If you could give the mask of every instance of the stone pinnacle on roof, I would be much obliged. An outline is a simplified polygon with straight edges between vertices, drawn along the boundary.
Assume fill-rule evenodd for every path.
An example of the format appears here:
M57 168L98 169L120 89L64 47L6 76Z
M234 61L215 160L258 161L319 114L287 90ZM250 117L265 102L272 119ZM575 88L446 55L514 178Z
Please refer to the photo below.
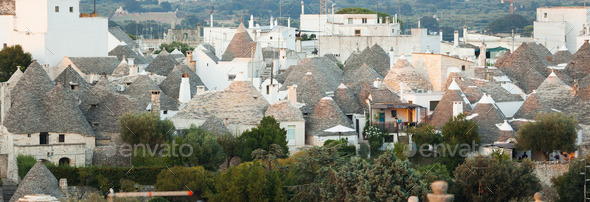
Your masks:
M52 196L56 198L62 198L66 197L62 192L59 186L58 180L55 177L39 159L36 164L29 170L20 184L12 197L9 201L14 202L26 195L32 195L43 194Z
M456 82L454 78L453 80L450 85L449 84L448 90L461 90L461 89L457 83Z
M492 98L492 97L484 93L484 94L481 99L476 103L480 104L495 104L495 102Z

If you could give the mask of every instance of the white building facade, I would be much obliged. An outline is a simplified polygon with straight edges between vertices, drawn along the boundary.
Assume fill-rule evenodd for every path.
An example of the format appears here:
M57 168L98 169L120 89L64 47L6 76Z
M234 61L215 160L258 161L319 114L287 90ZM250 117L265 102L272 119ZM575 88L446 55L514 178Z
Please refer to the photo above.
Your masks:
M557 52L559 48L565 44L567 49L574 54L583 43L578 43L578 36L583 35L586 30L587 33L590 21L590 8L578 7L554 7L552 8L538 8L536 21L534 23L534 39L537 43L541 43L553 53Z
M37 61L42 64L56 65L64 56L84 57L91 56L107 56L108 51L107 49L108 21L106 18L92 17L81 17L89 15L81 15L79 11L79 0L19 0L15 2L14 14L8 14L0 15L0 24L4 27L0 32L0 44L10 46L20 44L24 50L30 52Z

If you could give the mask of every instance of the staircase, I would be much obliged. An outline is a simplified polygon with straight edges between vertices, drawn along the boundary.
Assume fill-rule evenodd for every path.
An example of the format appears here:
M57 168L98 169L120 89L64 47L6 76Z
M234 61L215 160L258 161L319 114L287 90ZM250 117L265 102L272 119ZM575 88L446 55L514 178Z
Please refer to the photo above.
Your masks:
M267 65L262 72L261 76L260 74L261 80L263 82L270 77L271 73L271 69L272 69L271 67L272 63L271 65ZM275 74L274 76L276 76Z

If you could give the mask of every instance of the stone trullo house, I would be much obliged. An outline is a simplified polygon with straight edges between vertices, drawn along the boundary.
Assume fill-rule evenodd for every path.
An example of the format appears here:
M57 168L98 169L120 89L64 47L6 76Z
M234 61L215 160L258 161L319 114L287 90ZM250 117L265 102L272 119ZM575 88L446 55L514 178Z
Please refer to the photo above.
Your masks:
M6 89L10 83L3 83L2 98L2 113L3 117L0 136L2 137L1 154L6 155L8 166L0 166L8 169L7 178L16 182L17 178L12 167L17 154L31 155L36 158L58 164L76 165L80 166L91 164L92 160L96 134L85 118L74 97L71 87L66 87L60 83L54 84L43 68L38 63L34 62L27 68L10 93Z

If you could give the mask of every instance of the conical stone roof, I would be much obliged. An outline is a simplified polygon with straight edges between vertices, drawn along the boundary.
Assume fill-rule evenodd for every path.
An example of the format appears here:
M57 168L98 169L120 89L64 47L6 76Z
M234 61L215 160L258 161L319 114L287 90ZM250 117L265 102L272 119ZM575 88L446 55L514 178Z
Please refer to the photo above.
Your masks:
M122 59L120 64L116 67L112 74L112 76L119 77L128 76L129 74L129 66L126 60L124 59Z
M540 59L535 50L530 47L524 42L515 52L510 55L501 68L511 80L528 94L534 90L541 84L545 77L540 71L545 73L549 70L545 67L547 67L544 62ZM548 75L549 73L545 74Z
M515 113L513 117L516 118L520 118L532 120L540 112L552 112L551 107L549 106L543 101L539 98L536 92L530 94L526 100L516 113Z
M296 93L297 93L297 98L299 103L306 104L301 109L302 112L306 114L311 113L315 107L316 104L326 95L325 92L321 91L319 87L315 81L315 77L312 73L308 73L303 77L298 85Z
M502 131L497 128L496 124L502 123L506 118L499 108L495 104L494 100L490 97L484 94L471 113L472 115L477 114L472 120L476 122L478 126L478 130L482 145L483 144L492 144L500 139L503 134Z
M30 94L34 98L39 98L45 95L48 91L52 89L54 85L53 82L39 63L33 62L27 68L11 92L11 94L14 98L17 93L26 92Z
M187 66L183 64L176 66L164 80L160 83L159 87L171 98L177 100L179 99L180 87L182 79L182 74L188 74L191 98L196 95L197 90L197 86L205 86L198 75Z
M468 114L471 110L470 103L465 102L467 99L456 83L457 82L452 82L434 110L430 120L431 124L436 127L440 127L442 126L453 117L453 102L458 101L463 102L463 113Z
M358 100L349 90L344 84L341 84L338 89L334 92L334 100L340 107L345 114L352 114L356 113L359 114L363 112L363 108L361 106L358 102Z
M262 120L269 104L259 91L253 86L251 82L246 79L243 74L238 74L236 78L225 90L209 92L198 96L194 96L189 103L176 114L173 118L188 119L198 119L205 120L211 116L215 116L222 120L227 124L233 124L255 126Z
M59 199L66 197L59 187L59 182L55 177L39 159L36 164L29 170L20 184L12 197L9 201L14 202L26 195L32 195L43 194L52 196Z
M400 91L400 87L402 80L404 84L404 91L410 90L415 91L421 89L425 91L432 90L432 85L421 76L408 61L404 58L400 58L389 72L383 81L385 85L389 88L394 91Z
M76 101L79 101L81 97L85 95L90 90L91 86L85 79L81 77L77 71L76 71L71 67L67 67L62 73L55 78L54 82L57 83L61 83L63 87L68 89L72 89L72 93ZM74 85L78 85L74 91Z
M80 110L79 106L72 98L71 94L68 89L64 89L59 83L42 98L41 106L44 115L43 122L45 129L43 132L66 133L75 133L87 136L94 136L95 134L85 117Z
M588 41L585 41L584 43L573 56L571 60L568 64L565 69L565 73L571 77L572 78L579 79L583 78L589 74L590 72L590 59L590 45Z
M241 22L235 34L227 47L227 48L222 56L222 61L230 61L236 58L250 58L252 53L252 49L256 47L256 43L254 43L252 39L243 24Z
M164 48L154 59L145 69L145 71L154 73L162 76L166 76L173 70L175 66L179 64L177 60L171 55L165 51L165 49Z
M139 75L131 84L131 85L127 87L124 93L129 96L136 100L139 105L145 110L151 103L151 92L149 91L156 90L161 90L157 84L147 75ZM178 110L179 103L177 99L170 98L166 93L162 92L160 94L160 110Z
M573 99L572 87L566 84L555 74L551 73L543 82L536 91L537 96L551 107L557 109L562 109L566 106L562 105L564 100L569 100Z
M229 130L222 121L218 117L214 116L210 116L210 117L206 119L206 120L201 127L203 129L207 131L211 132L215 134L223 134L231 132Z
M343 71L332 61L324 57L317 57L315 58L308 58L302 59L294 69L289 74L282 86L280 90L286 90L287 86L291 86L299 83L302 79L308 72L312 73L315 81L322 92L327 92L334 91L340 84L342 80Z
M286 100L284 100L273 104L266 110L265 115L266 116L273 116L277 121L282 122L284 122L305 121L302 114L301 110Z
M507 61L511 54L511 52L512 51L508 50L504 52L501 57L497 59L494 65L496 67L504 67L504 63Z
M338 134L323 132L325 130L338 125L341 125L352 128L352 124L351 120L347 118L333 99L328 97L323 97L320 101L315 108L308 122L306 122L306 128L308 136L329 136L338 135ZM355 134L355 132L351 132L347 133L342 133L342 135L348 135Z

